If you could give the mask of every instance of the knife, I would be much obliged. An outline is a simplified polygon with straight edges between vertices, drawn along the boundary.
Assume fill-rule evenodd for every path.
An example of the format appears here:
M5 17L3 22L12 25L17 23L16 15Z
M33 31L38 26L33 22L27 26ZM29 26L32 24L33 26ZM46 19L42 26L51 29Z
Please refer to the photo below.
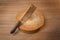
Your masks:
M10 33L13 34L19 26L20 26L29 19L31 15L32 15L36 8L33 4L32 4L25 14L21 19L22 20L19 20L11 31Z

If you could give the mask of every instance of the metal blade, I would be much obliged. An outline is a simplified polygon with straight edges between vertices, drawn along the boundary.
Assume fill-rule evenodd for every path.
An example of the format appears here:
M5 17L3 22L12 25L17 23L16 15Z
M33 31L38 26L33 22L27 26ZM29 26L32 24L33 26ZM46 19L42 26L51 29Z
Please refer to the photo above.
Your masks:
M17 22L13 29L12 29L10 33L11 33L11 34L15 32L18 27L22 25L26 20L27 22L27 20L32 14L36 8L34 5L31 5L31 6L26 13L22 18L21 20Z
M23 23L28 20L28 18L32 15L36 8L33 4L32 4L24 16L22 17L21 22Z

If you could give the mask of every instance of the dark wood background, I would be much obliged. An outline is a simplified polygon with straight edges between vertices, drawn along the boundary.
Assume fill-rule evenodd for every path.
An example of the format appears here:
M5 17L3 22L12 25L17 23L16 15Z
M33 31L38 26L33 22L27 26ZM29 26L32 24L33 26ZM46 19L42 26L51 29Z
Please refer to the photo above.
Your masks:
M60 0L0 0L0 40L60 40ZM20 10L21 12L21 9L27 8L27 6L31 4L31 3L35 5L41 12L45 17L45 23L43 27L43 28L40 29L37 33L31 34L25 33L21 31L20 31L15 35L11 35L10 32L13 27L14 26L16 22L15 23L16 18L15 20L16 16L16 15Z

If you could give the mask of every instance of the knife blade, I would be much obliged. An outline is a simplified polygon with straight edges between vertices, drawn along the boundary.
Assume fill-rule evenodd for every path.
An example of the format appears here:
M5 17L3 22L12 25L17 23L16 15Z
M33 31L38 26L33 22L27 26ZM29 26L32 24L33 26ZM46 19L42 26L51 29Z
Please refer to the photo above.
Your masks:
M23 19L19 20L11 31L10 33L13 34L19 26L20 26L29 19L31 15L32 15L36 8L33 4L32 4L25 14L22 18Z

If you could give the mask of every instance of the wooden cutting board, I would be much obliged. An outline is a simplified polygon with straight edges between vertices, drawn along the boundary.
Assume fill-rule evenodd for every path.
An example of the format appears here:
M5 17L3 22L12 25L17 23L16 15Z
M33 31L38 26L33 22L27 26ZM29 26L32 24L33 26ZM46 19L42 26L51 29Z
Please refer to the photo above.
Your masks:
M32 14L30 18L28 18L28 20L19 27L20 30L29 31L27 32L31 31L29 32L34 31L42 27L43 27L44 23L44 16L43 15L37 7L36 8L36 9ZM17 21L21 20L22 17L26 14L26 10L28 10L29 7L25 8L27 9L22 9L19 13L17 13L16 19ZM33 5L35 6L34 3ZM29 6L31 6L30 4ZM32 10L32 9L31 8L31 10Z

